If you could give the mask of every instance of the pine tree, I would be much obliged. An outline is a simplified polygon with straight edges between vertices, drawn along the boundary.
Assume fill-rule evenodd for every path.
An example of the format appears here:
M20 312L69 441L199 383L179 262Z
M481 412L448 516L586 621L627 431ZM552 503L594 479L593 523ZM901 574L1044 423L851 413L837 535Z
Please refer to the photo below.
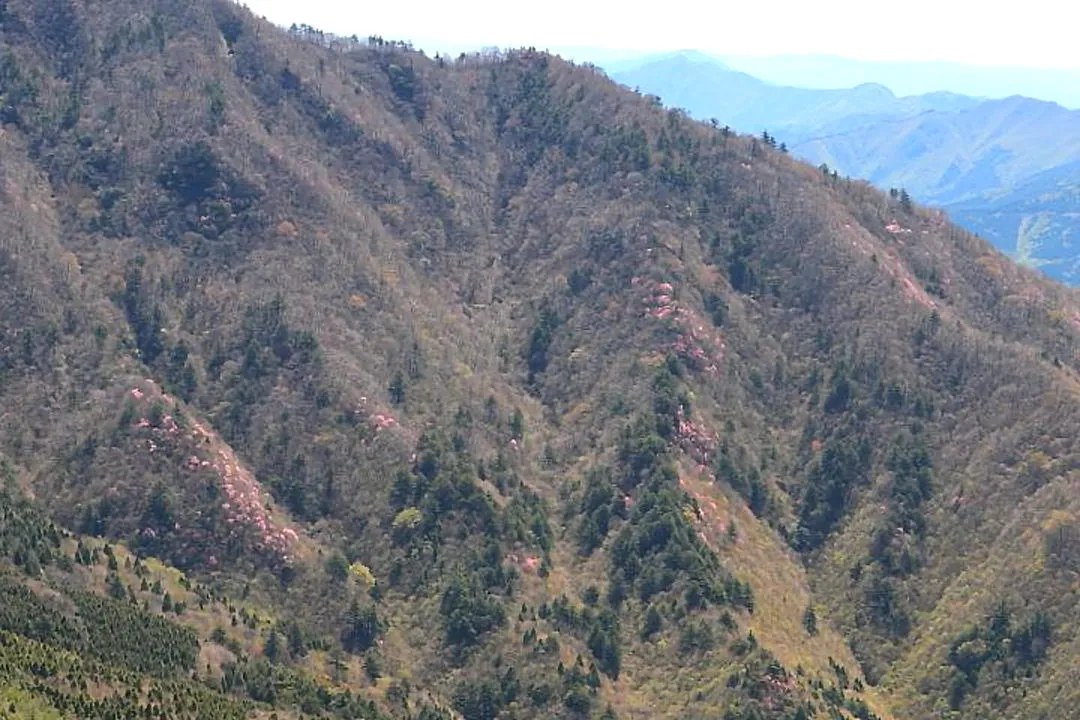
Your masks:
M272 663L278 663L281 658L281 652L282 650L279 636L276 630L272 629L266 639L263 649L263 655Z
M114 572L109 574L107 581L107 591L110 597L119 600L121 600L125 598L127 594L126 588L118 575Z
M405 400L405 385L403 376L401 372L396 372L389 385L388 390L389 397L392 404L399 406L403 404Z
M345 650L355 654L362 653L373 645L380 630L380 625L374 606L361 606L358 599L354 599L346 615L345 627L342 633L342 644Z
M286 634L288 647L290 656L294 658L299 658L304 657L307 653L307 649L303 634L298 624L294 621L290 621L286 627Z
M902 209L907 213L911 213L913 209L912 199L906 189L900 189L900 204Z
M808 605L803 616L803 624L807 633L812 636L816 635L818 631L816 614L812 605Z

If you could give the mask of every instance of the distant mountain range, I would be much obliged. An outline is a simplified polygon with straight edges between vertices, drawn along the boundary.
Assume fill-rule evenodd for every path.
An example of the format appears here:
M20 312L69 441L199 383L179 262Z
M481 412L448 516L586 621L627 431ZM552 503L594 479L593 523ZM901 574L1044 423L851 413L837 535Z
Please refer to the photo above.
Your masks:
M1067 108L1080 109L1080 68L1056 69L1008 66L990 67L946 62L906 61L887 62L867 61L828 55L786 55L758 56L704 53L699 51L686 50L675 53L651 53L580 48L567 48L560 50L565 56L598 64L611 73L620 73L677 54L721 62L731 69L743 72L770 83L803 88L846 89L869 83L884 84L899 96L922 95L945 91L983 98L1002 98L1018 95L1056 102Z
M846 89L810 89L773 84L735 69L720 60L697 52L683 52L614 65L613 79L661 98L667 105L684 108L696 118L717 120L739 131L759 133L766 129L798 156L816 164L823 163L845 175L864 178L881 187L903 187L920 201L945 208L962 224L980 234L1018 260L1039 267L1052 277L1074 284L1080 283L1080 248L1075 245L1080 215L1080 113L1055 103L1018 96L988 100L944 91L899 97L883 84L865 83Z

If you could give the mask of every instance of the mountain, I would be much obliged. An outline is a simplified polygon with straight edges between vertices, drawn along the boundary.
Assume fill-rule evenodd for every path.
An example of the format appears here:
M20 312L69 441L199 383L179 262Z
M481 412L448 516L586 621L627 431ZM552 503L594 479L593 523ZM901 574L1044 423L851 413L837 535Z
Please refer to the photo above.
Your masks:
M1076 253L1069 240L1075 217L1058 194L1040 194L1036 205L1029 200L1018 216L1018 187L1037 187L1044 172L1063 186L1066 197L1080 184L1075 168L1080 159L1080 110L1068 110L1056 104L1018 96L986 101L945 92L898 98L882 85L862 85L844 90L817 90L771 85L703 56L677 54L641 64L614 77L622 84L660 95L670 106L683 107L699 119L715 118L743 132L760 132L765 128L795 154L816 165L826 165L846 175L867 179L882 188L904 188L921 201L943 208L972 231L979 232L1015 258L1040 267L1054 278L1075 284L1080 281L1075 268ZM1031 240L1031 228L1038 228L1038 241Z
M1080 162L1039 173L1015 187L986 199L978 198L953 204L949 211L956 220L1003 248L1015 245L1014 255L1022 262L1040 267L1050 275L1063 278L1074 283L1080 275L1080 257L1077 236L1080 218Z
M944 113L925 113L915 117L888 121L887 131L883 125L868 125L842 133L793 142L792 149L824 162L832 161L836 166L878 184L915 188L927 201L946 206L993 193L998 198L1012 194L1004 191L1040 174L1067 165L1070 158L1080 158L1080 111L1068 111L1055 104L1016 97L1003 100L987 101L967 109Z
M378 38L364 44L301 27L284 32L225 0L6 1L0 13L0 464L5 492L0 503L0 712L16 717L715 718L731 719L1051 717L1076 706L1078 522L1075 465L1080 424L1080 306L1075 293L1013 263L941 214L802 163L758 140L698 122L618 86L599 71L530 50L435 59Z
M716 118L743 132L758 133L764 128L774 132L796 133L800 138L812 133L833 133L845 127L858 128L881 117L891 118L917 116L928 111L970 108L979 102L974 99L948 93L936 93L918 97L898 98L883 84L866 83L850 89L822 90L774 85L734 69L702 53L684 51L624 65L624 70L610 70L614 79L625 85L659 95L668 106L685 108L695 117L702 119Z
M729 66L775 84L802 87L843 89L870 82L879 82L906 96L948 91L970 96L999 99L1015 95L1021 95L1057 103L1072 109L1080 109L1080 68L1054 68L977 66L945 62L896 62L866 61L827 55L810 55L742 56L720 55L716 58Z

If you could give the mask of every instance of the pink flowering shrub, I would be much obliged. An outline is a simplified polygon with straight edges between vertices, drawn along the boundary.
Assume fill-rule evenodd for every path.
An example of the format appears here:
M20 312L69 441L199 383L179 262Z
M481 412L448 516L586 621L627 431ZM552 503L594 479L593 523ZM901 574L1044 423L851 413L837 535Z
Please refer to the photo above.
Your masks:
M644 316L666 324L676 336L666 347L685 361L690 366L712 375L718 374L725 347L721 334L692 309L686 307L674 299L674 287L669 283L659 283L645 278L634 277L631 285L643 292L642 302L645 307Z
M709 468L719 444L719 435L696 424L686 417L682 406L677 410L675 443L685 454L697 463L699 472L711 475Z
M206 517L201 509L193 512L196 527L189 527L177 522L173 528L144 528L139 535L148 540L155 540L164 529L181 541L176 547L180 552L205 554L210 546L220 543L234 547L238 544L270 557L277 562L289 563L298 537L296 532L273 518L269 505L269 497L251 471L242 464L231 447L200 422L184 415L176 400L160 390L152 381L148 380L130 391L130 397L135 401L132 428L140 444L160 461L173 463L184 473L192 476L193 483L199 480L216 488L218 500L217 510Z
M363 424L376 434L382 431L397 427L400 425L394 417L387 413L379 411L372 411L370 402L367 397L361 397L359 402L356 407L352 412L355 421Z

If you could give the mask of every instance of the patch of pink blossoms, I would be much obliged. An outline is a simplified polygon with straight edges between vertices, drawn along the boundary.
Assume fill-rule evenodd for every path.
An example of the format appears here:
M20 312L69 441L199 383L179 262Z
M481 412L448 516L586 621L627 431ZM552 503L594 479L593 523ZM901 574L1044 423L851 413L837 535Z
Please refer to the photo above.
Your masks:
M298 538L295 531L274 520L269 509L269 499L252 472L243 466L232 449L198 421L180 416L181 411L175 399L164 393L148 379L142 388L133 388L129 394L142 405L141 410L146 414L135 421L132 426L149 434L148 447L151 454L161 450L168 456L177 458L182 469L191 473L205 472L213 477L222 497L220 507L227 530L227 537L247 540L255 550L269 553L283 562L289 562L292 549ZM150 422L148 408L153 401L161 402L167 409L156 426ZM190 428L190 432L183 432L178 417ZM147 527L143 532L151 538L154 530ZM182 533L188 530L178 526L173 529Z
M719 444L719 435L696 424L686 417L684 409L680 406L677 412L676 421L676 444L685 454L696 462L698 471L711 476L710 464Z
M381 412L374 412L370 409L370 405L367 397L361 397L354 411L355 415L360 418L364 418L375 433L398 426L397 420L392 416L387 413Z
M667 347L692 366L712 375L718 374L725 347L721 334L704 321L699 314L675 300L673 286L669 283L660 283L641 277L634 277L631 285L643 292L644 315L649 318L667 323L677 334L675 338Z

